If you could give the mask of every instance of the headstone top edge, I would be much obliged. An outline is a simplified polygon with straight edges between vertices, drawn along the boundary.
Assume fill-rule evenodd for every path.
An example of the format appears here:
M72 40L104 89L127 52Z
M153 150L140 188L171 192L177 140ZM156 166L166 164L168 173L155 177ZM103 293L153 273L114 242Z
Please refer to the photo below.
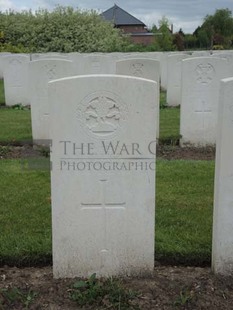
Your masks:
M131 76L126 75L122 75L104 74L91 74L89 75L80 75L67 77L53 80L48 83L49 85L57 83L60 83L65 81L89 79L95 79L97 76L99 79L104 78L121 79L139 81L145 81L152 84L157 85L156 81L144 78Z

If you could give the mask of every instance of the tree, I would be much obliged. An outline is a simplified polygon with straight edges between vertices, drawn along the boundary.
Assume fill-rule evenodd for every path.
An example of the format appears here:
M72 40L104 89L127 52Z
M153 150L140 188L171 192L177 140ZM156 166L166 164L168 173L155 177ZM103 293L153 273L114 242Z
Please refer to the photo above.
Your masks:
M103 20L95 11L84 11L76 10L70 7L63 7L59 6L51 12L44 10L37 10L34 15L31 11L24 11L20 13L12 11L4 13L0 12L0 28L2 32L3 30L5 43L13 46L17 46L21 45L25 48L32 52L92 52L97 51L102 52L121 51L128 43L127 39L121 34L120 30L115 28L112 24Z
M210 47L212 48L213 44L219 44L219 42L222 42L222 44L226 45L228 44L230 40L229 39L231 36L233 32L233 23L232 12L228 9L220 9L216 11L214 15L208 15L206 16L202 25L201 28L202 31L205 31L205 37L208 36L209 42ZM203 39L203 32L201 35Z
M151 32L156 33L158 32L158 29L156 25L154 24L153 23L151 30Z
M175 47L173 44L173 37L171 32L169 28L169 21L164 15L160 21L159 19L159 27L158 32L162 34L160 35L158 35L157 40L161 50L166 51L170 51L175 49Z
M211 37L205 29L201 29L198 33L197 37L200 49L201 48L207 48L211 46Z
M193 49L197 47L197 37L194 35L190 34L186 34L184 38L184 43L185 49Z
M184 49L184 37L178 32L179 33L175 33L173 37L173 43L176 47L178 51L183 51Z

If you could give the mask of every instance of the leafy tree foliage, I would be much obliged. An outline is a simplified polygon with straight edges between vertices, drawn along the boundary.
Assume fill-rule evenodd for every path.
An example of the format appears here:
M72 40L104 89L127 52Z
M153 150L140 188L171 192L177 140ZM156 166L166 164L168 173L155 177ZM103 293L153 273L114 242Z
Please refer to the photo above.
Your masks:
M208 47L212 48L214 44L215 45L224 45L227 49L232 45L233 23L232 12L228 9L220 9L216 11L214 15L208 15L206 16L202 25L199 29L196 30L196 34L200 45L200 47Z
M0 12L0 30L4 36L4 43L0 43L12 46L22 46L23 48L32 52L91 52L95 51L104 52L108 52L122 50L128 45L128 41L119 30L114 28L112 24L103 20L95 11L84 11L76 10L70 7L64 7L58 6L54 11L50 12L46 10L37 10L34 15L31 11L16 12L12 11L4 12Z
M157 39L156 39L161 51L170 51L175 49L175 47L173 44L173 37L169 27L169 21L164 15L160 21L159 19L159 26L158 33L161 35L158 35Z
M186 34L184 37L184 45L185 49L195 49L197 46L197 37L194 35L190 34Z
M175 33L173 37L173 43L176 47L178 51L183 51L184 49L184 36L183 36L178 32L179 33Z

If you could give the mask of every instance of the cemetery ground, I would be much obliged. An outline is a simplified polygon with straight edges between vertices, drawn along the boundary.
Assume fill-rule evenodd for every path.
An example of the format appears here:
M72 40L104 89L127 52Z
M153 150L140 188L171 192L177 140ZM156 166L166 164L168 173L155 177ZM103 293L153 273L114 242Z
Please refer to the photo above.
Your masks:
M161 101L160 142L157 152L156 194L155 268L154 275L150 278L138 278L96 280L93 276L85 281L74 279L54 280L52 274L50 173L48 168L49 156L47 149L33 149L31 131L30 110L19 105L13 108L0 107L0 171L1 189L0 212L0 309L157 309L233 309L233 280L229 278L216 277L210 271L211 251L212 217L214 174L214 148L198 148L181 149L177 144L179 139L179 108L165 108Z

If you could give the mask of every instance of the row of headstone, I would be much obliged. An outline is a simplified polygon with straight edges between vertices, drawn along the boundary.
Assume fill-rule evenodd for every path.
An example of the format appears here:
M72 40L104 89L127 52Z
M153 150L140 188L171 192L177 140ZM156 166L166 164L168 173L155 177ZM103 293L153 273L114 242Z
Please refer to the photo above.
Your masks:
M55 277L88 277L94 273L99 277L120 276L144 276L153 273L154 263L155 201L155 157L157 106L159 92L157 83L151 79L125 75L101 75L72 76L72 62L65 60L44 59L30 62L30 71L35 80L31 80L32 85L38 84L34 91L40 93L42 100L49 102L46 115L41 112L41 117L49 116L49 136L53 142L51 157L53 169L51 173L52 191L53 270ZM219 119L215 184L215 197L213 239L213 253L212 264L214 272L226 275L233 274L232 184L232 153L230 141L233 123L233 78L222 80L220 95L216 91L213 96L219 97ZM209 58L186 59L182 62L183 70L189 77L193 75L187 86L187 93L191 86L196 91L193 96L202 95L209 100L209 90L211 86L219 91L219 81L224 75L227 61L212 57L211 63ZM209 112L202 101L199 108L193 113ZM39 75L43 76L43 81L39 80ZM119 62L119 71L123 70ZM59 77L63 79L53 80Z
M220 58L218 53L209 57L195 57L180 54L168 56L168 78L167 101L169 106L176 106L180 105L180 133L181 137L180 142L180 146L200 146L215 145L217 132L216 130L217 126L218 105L219 105L218 99L220 83L221 79L233 76L233 59L232 54L227 55L222 53Z
M114 74L116 70L116 61L121 60L124 58L148 58L156 60L160 62L160 73L161 87L168 90L168 105L175 105L178 101L173 99L173 93L177 94L177 78L180 74L180 68L178 72L173 74L177 70L173 70L173 62L168 59L172 56L186 55L184 53L172 52L167 53L157 52L149 52L147 53L129 53L91 54L71 53L67 54L57 53L35 54L26 55L24 54L12 54L9 58L4 56L11 54L9 53L0 53L0 78L3 78L3 71L5 72L6 86L6 105L24 104L28 105L28 96L24 93L24 89L28 87L27 82L29 76L25 76L24 72L28 62L31 61L45 59L64 59L73 61L74 69L77 75L94 74ZM228 61L232 60L232 54L229 52L221 53L214 53L220 57L226 57ZM193 52L192 57L199 53L199 55L210 54L209 52ZM19 91L19 95L16 99L14 93L17 88ZM176 69L181 66L175 61L175 67ZM19 75L22 75L22 79L17 79ZM11 79L12 71L15 73ZM191 55L190 51L187 55ZM19 89L22 84L21 90Z
M32 130L34 143L39 144L44 144L49 138L49 104L47 92L48 81L76 75L75 68L70 60L62 60L44 59L30 62L29 66L31 107L32 123ZM127 60L116 62L116 74L141 77L153 80L159 85L159 62L148 59L131 59ZM156 114L158 118L157 121L158 126L157 131L159 133L159 95L156 100L155 105L158 111ZM159 93L159 87L158 85L157 93Z
M47 90L48 82L51 80L77 75L78 64L82 63L82 66L79 65L79 75L104 73L113 74L135 76L151 79L156 81L158 86L158 94L159 90L160 69L159 62L154 60L145 58L141 59L132 59L134 58L125 59L123 63L120 61L116 61L113 67L109 56L96 55L82 56L82 62L78 54L79 62L76 58L76 65L65 56L61 60L60 55L39 55L30 56L35 60L29 61L29 56L21 55L5 57L5 69L4 73L5 81L5 90L7 102L11 102L15 104L24 102L31 105L32 129L33 139L36 144L43 144L48 143L49 137L49 106ZM158 119L157 122L158 126L157 131L159 134L159 96L155 104L158 111L157 115Z
M76 75L79 69L79 75L104 73L134 76L142 77L156 81L158 89L162 78L161 62L157 60L146 58L152 55L151 53L145 54L145 58L134 58L134 55L126 55L124 60L118 60L121 54L114 54L115 62L111 61L111 57L104 55L90 55L84 56L78 53L66 54L68 55L53 54L43 55L37 54L29 56L25 55L4 56L5 62L5 91L6 101L10 101L15 104L20 103L30 104L32 108L32 125L33 139L38 141L40 140L49 139L49 131L48 127L49 121L49 111L47 96L47 81L63 77ZM218 104L217 100L218 96L220 79L233 76L232 67L232 54L220 53L214 55L218 56L190 58L190 55L178 53L167 56L168 88L167 94L167 98L171 105L177 105L180 101L181 105L180 129L181 139L181 146L194 145L198 146L213 145L216 141L216 131ZM159 98L156 104L158 110L157 117L157 138L159 138ZM62 65L69 63L69 70ZM156 58L160 54L153 54ZM30 58L39 60L30 61ZM68 60L69 56L73 61Z
M158 93L156 82L136 77L109 75L71 77L49 82L50 120L50 133L53 143L51 158L53 165L51 174L52 192L53 268L54 278L79 277L88 277L94 273L99 277L120 276L144 276L153 273L154 263L155 188L155 150L150 147L155 144L156 130L156 116L157 110L155 104ZM219 100L218 129L215 184L212 268L216 274L233 275L233 214L232 203L233 173L232 160L233 150L230 143L233 127L233 78L221 80ZM206 83L206 78L210 84L209 76L199 79L199 72L196 83ZM216 67L221 64L220 59L214 59ZM139 127L138 123L143 123L144 127ZM185 66L190 61L186 59Z

